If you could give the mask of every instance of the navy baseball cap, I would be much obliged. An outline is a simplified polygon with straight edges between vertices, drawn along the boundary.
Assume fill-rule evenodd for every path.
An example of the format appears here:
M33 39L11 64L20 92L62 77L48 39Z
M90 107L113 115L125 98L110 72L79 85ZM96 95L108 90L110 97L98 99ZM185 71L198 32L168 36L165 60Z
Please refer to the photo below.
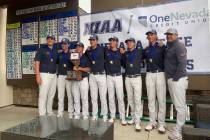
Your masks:
M148 31L147 30L146 35L150 34L154 34L157 35L157 34L156 30L153 29Z
M65 38L64 37L61 41L61 44L66 43L66 44L70 44L70 43L69 39Z
M131 41L135 43L135 39L133 38L129 38L125 40L125 44L126 43L129 41Z
M51 39L55 40L55 36L53 35L47 35L46 39L52 38Z
M89 39L90 40L98 40L98 36L96 35L91 35Z
M81 42L77 42L76 46L83 47L84 49L84 44Z
M113 40L118 42L119 41L117 37L115 36L113 36L108 39L109 41Z

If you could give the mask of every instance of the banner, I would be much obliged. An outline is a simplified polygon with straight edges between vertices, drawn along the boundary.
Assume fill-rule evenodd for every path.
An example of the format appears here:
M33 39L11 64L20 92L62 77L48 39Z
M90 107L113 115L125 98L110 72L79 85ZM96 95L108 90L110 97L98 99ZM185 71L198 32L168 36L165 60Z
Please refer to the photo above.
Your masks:
M118 37L121 45L125 45L124 41L128 38L131 37L135 38L137 41L142 42L144 49L148 44L145 33L151 29L156 29L158 33L158 37L166 43L164 32L169 28L176 28L178 31L180 40L184 43L188 50L187 71L191 74L203 74L210 73L210 45L209 22L209 17L208 0L190 0L188 1L184 1L172 3L158 5L152 6L118 10L100 13L89 15L80 16L80 40L85 44L86 48L89 44L88 37L89 39L90 34L97 34L99 37L99 43L105 46L108 42L108 38L114 35Z

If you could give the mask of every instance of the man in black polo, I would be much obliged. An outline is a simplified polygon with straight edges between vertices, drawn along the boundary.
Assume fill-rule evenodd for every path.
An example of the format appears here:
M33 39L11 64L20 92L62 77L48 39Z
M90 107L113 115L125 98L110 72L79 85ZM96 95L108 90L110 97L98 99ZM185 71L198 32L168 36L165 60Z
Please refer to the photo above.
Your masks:
M39 114L40 116L49 115L49 116L54 115L53 111L52 110L53 101L56 90L57 77L56 73L56 69L57 53L57 49L55 45L54 47L55 37L51 35L48 35L46 39L47 39L47 45L40 48L38 50L35 57L35 65L36 81L39 86L39 99L38 103L39 109Z

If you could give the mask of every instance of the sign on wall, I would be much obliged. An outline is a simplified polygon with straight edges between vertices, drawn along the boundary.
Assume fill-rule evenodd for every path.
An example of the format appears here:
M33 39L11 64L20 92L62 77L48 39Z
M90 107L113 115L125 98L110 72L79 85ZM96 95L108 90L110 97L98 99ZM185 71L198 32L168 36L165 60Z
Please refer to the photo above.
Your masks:
M80 16L80 39L86 46L90 45L88 39L90 34L97 34L99 37L99 41L102 45L106 45L109 37L114 35L118 37L120 41L120 45L125 45L124 41L130 37L134 37L137 41L141 41L145 48L148 44L145 33L151 29L156 29L158 33L159 38L166 42L164 32L169 28L175 28L178 30L180 39L185 45L187 47L188 53L187 68L188 72L192 74L194 73L198 74L199 73L203 74L210 73L210 54L209 56L210 48L209 16L208 0L190 0L188 1L184 1L166 4L152 6L146 7L142 7L130 9L118 10L107 12L89 15Z

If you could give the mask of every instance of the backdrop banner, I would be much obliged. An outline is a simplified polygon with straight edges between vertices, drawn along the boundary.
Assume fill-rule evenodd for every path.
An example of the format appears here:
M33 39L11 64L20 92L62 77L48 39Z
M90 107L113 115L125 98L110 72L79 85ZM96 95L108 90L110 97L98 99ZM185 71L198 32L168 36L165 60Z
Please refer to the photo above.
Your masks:
M99 43L105 46L108 42L108 38L114 35L118 37L120 42L119 45L125 45L124 41L128 38L132 37L136 39L138 46L141 42L144 48L148 45L145 34L148 30L152 29L156 29L158 33L159 39L163 40L166 43L164 32L169 28L176 28L178 31L180 40L186 45L188 52L187 70L191 74L205 74L210 73L210 49L209 16L210 12L208 6L208 0L191 0L185 1L151 6L145 7L141 7L129 9L122 9L100 13L93 14L80 16L80 40L84 43L86 47L90 45L88 39L91 34L97 34L99 37Z

